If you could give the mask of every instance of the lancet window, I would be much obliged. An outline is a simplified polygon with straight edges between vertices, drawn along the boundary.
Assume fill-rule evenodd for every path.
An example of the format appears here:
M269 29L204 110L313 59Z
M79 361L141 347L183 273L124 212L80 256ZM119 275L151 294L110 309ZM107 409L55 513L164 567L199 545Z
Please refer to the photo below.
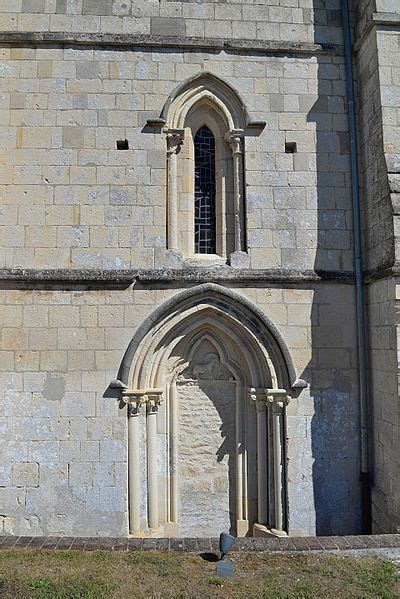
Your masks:
M215 202L216 198L215 165L215 140L213 135L208 127L204 126L197 131L194 141L195 155L195 200L194 231L195 253L216 254L216 217Z
M231 88L213 76L203 75L182 86L165 110L166 124L164 129L167 139L167 249L180 252L184 258L193 258L199 260L211 259L232 263L236 254L246 255L244 157L244 130L247 118L242 103Z

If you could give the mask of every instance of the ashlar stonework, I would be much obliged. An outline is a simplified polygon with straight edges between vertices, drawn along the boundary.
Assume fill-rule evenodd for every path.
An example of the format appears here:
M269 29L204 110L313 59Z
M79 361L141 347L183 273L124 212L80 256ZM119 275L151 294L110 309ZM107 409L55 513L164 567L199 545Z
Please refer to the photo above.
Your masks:
M241 536L355 535L362 532L397 533L400 526L400 419L398 383L398 228L400 181L400 8L392 0L278 0L188 1L151 0L0 0L0 534L82 537L213 537L223 530ZM346 8L350 8L353 81L349 79ZM360 199L362 260L357 263L357 193ZM360 336L360 313L365 314L365 345ZM206 130L209 142L200 149L197 140ZM357 140L349 134L354 109Z

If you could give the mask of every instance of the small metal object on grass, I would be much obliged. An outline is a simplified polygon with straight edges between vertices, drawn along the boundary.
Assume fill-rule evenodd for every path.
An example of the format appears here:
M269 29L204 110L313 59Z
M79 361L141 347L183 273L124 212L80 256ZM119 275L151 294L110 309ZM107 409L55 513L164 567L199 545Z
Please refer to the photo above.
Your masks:
M229 577L233 577L233 568L232 564L229 560L225 559L226 560L221 560L217 562L216 571L217 576L222 578Z
M225 533L221 533L219 543L221 555L220 560L217 562L216 569L217 576L222 577L233 577L233 565L226 557L235 540L235 536Z

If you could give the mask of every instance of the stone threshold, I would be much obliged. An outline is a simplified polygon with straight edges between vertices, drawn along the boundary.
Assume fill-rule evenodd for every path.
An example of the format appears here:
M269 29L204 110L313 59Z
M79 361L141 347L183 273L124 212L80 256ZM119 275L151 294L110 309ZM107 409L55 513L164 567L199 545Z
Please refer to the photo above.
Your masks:
M131 538L94 537L10 536L0 536L0 550L14 550L107 551L165 551L200 552L219 551L219 538ZM321 536L317 537L299 537L237 538L231 550L235 552L285 552L338 551L400 548L400 534L384 534L382 535Z

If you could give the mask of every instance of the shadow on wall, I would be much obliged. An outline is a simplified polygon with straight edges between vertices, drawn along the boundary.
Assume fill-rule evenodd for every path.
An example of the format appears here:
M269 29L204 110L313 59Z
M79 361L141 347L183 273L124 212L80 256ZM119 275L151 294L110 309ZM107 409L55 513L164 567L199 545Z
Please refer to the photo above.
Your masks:
M310 383L310 392L314 405L314 414L311 420L314 498L317 535L361 533L361 489L359 479L359 424L355 297L354 284L342 284L337 281L316 286L311 309L311 332L312 354L311 360L302 376ZM318 99L309 109L307 122L315 125L317 190L316 197L307 199L318 212L317 247L314 266L315 271L327 270L339 272L353 271L352 206L350 162L350 147L346 106L346 89L344 56L318 55ZM315 42L321 42L318 16L332 12L331 23L342 26L341 10L318 11L323 3L319 0L314 0L315 12Z

